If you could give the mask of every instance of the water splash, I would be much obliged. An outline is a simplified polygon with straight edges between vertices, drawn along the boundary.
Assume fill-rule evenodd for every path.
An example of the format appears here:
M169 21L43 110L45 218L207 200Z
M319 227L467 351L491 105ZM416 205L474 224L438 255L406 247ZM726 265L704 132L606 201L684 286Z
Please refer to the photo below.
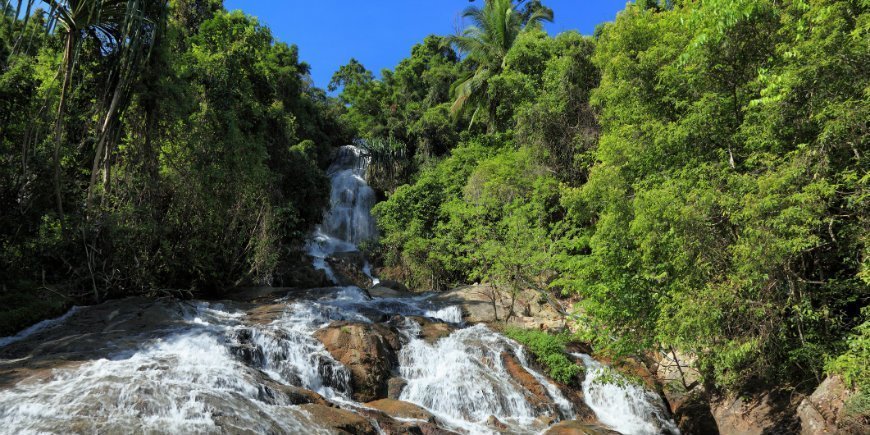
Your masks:
M632 382L585 354L576 353L572 355L582 360L586 368L586 376L582 385L585 401L603 423L622 433L643 435L668 434L680 434L679 430L671 419L667 416L661 399L654 393Z
M39 332L56 327L62 323L81 309L81 307L75 306L60 317L53 319L48 319L40 322L24 330L13 336L5 337L0 337L0 348L4 347L8 345L25 339Z

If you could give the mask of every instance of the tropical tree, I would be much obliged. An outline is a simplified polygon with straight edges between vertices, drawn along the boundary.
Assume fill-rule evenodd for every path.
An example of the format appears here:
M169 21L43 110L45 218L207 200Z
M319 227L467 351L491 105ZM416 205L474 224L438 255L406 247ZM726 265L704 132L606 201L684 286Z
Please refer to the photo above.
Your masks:
M83 39L91 38L98 42L105 52L112 54L117 61L112 79L110 96L98 128L95 155L88 195L88 207L90 207L93 187L101 160L105 157L104 152L108 141L114 136L113 129L129 95L130 86L137 70L150 53L148 49L157 31L154 16L163 12L167 1L153 2L141 0L46 0L49 7L49 26L59 25L63 30L64 45L63 58L59 74L62 80L54 127L54 141L53 162L55 170L55 191L58 213L63 217L63 206L61 190L60 150L63 137L63 120L76 63L78 50Z
M466 56L465 61L474 66L454 83L451 90L454 100L451 110L455 115L469 105L475 107L469 127L473 125L481 108L485 108L489 114L488 126L490 130L494 129L496 102L486 96L489 80L504 69L504 60L519 35L527 30L539 28L543 21L553 22L553 12L538 1L532 1L521 8L522 1L516 3L512 0L486 0L484 7L470 6L462 15L473 23L460 34L448 39Z

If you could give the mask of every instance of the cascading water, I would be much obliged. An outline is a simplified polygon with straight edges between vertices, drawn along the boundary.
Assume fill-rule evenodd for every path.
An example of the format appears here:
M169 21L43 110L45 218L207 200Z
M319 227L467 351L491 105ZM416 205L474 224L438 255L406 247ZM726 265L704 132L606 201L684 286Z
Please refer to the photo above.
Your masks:
M276 311L264 319L257 317L255 305L236 302L215 303L130 299L75 309L59 319L43 323L10 338L0 338L0 434L88 432L201 433L329 433L333 432L283 393L282 387L312 390L338 406L357 411L366 406L353 400L351 371L333 357L313 334L337 320L364 323L382 322L397 329L403 340L394 374L407 382L399 397L432 412L440 426L462 433L539 433L556 420L574 417L574 407L556 386L531 367L520 345L482 325L464 327L460 307L434 303L431 294L375 299L356 286L293 292L266 307ZM355 251L358 243L376 235L370 212L375 196L364 180L366 160L356 147L343 147L330 169L332 206L308 246L316 265L332 274L326 259L332 253ZM582 354L589 373L583 386L587 402L603 422L629 434L672 430L674 424L655 412L651 397L640 389L594 384L600 365ZM426 341L423 322L445 323L449 333L439 339ZM515 365L530 378L521 383L508 366L506 357ZM528 387L528 381L537 385L535 394Z
M618 431L626 434L651 435L664 433L675 434L680 433L673 421L665 415L663 402L657 395L631 382L587 355L578 353L572 355L582 360L586 368L586 376L582 385L585 401L601 421Z
M374 220L370 214L376 200L375 193L365 180L369 159L360 148L348 144L338 149L336 157L326 172L331 181L330 207L308 244L308 253L313 259L315 268L325 271L330 281L337 282L334 273L327 262L327 257L336 253L356 251L359 243L374 238L377 232ZM371 277L370 266L365 271Z
M518 431L523 427L533 427L536 418L547 413L535 408L528 400L522 387L516 384L502 362L502 354L508 352L518 358L524 367L528 367L522 348L516 343L482 325L477 325L454 332L449 336L431 345L422 340L414 340L405 346L400 354L401 374L408 382L399 399L421 405L458 426L473 432L485 430L481 427L490 416L510 424ZM550 415L559 414L564 418L573 418L572 406L556 387L535 371L526 369L547 389L547 393L559 409L549 410Z

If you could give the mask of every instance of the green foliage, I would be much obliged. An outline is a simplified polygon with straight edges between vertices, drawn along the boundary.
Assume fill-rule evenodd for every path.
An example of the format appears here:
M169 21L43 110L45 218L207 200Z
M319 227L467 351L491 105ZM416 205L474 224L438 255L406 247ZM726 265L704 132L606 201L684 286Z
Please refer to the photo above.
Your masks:
M784 5L750 1L679 4L670 10L631 6L600 31L594 61L601 70L601 84L592 94L603 130L587 184L562 196L567 215L558 286L582 296L583 326L599 345L625 355L663 343L697 354L707 379L723 387L737 388L751 381L796 382L818 378L824 356L837 352L854 312L866 303L867 283L860 280L866 250L866 185L867 157L853 146L866 147L867 81L859 70L868 64L865 9L854 2L827 1Z
M454 100L451 111L456 113L469 106L474 109L469 125L473 126L474 122L478 115L487 115L488 131L493 132L504 127L501 121L505 115L499 115L497 108L504 96L502 92L529 84L521 81L520 76L500 75L505 68L506 63L511 59L508 55L523 33L532 30L539 30L542 21L553 21L553 12L538 2L529 3L524 12L511 0L488 0L482 7L470 6L462 15L473 23L465 28L461 35L450 38L450 42L456 46L466 55L463 63L473 66L464 72L451 87ZM520 50L525 53L531 52L535 44L519 44ZM508 80L508 82L491 89L498 80ZM515 55L514 60L529 60ZM545 53L537 54L546 58ZM534 61L525 63L535 65Z
M577 385L578 381L577 376L583 373L583 368L570 360L566 354L566 344L571 341L571 336L567 333L551 334L545 331L510 327L505 330L505 335L519 342L534 355L535 359L546 368L550 377L560 383Z
M443 101L424 116L452 150L441 161L418 160L418 172L377 207L385 262L416 287L440 289L453 284L483 281L505 290L544 288L580 299L575 313L581 335L615 356L638 355L664 345L695 355L706 382L728 390L760 383L810 386L824 374L824 360L844 374L866 364L867 356L853 349L862 333L853 330L870 293L867 133L870 16L865 2L842 0L782 2L781 1L637 2L597 30L594 39L568 32L553 38L532 27L524 31L512 2L490 2L468 12L477 20L465 35L451 41L468 56L455 67L454 107L472 107L457 124L485 119L488 128L458 133L445 122ZM511 12L499 17L487 13L498 7ZM419 96L405 106L418 108ZM491 29L510 29L495 36Z
M870 359L870 321L866 320L856 327L846 339L847 348L844 353L828 361L825 367L829 373L841 375L846 384L861 391L865 392L870 391L870 371L867 364ZM869 310L865 308L865 316Z
M0 326L0 337L10 336L43 319L60 316L68 307L68 300L57 294L33 289L32 283L18 283L31 288L28 289L11 289L4 291L0 291Z
M10 283L37 282L66 289L77 303L97 302L107 297L148 293L159 288L192 288L204 291L223 291L237 285L268 282L286 250L300 249L308 230L321 219L329 188L323 169L328 165L332 147L349 142L348 130L339 119L344 107L307 83L308 66L299 61L297 47L275 42L269 30L241 12L226 13L217 1L180 0L165 2L80 2L75 12L54 26L40 13L18 21L4 15L0 43L0 187L0 284L24 290L32 287ZM68 42L73 42L74 61L64 54ZM65 76L75 77L64 90Z

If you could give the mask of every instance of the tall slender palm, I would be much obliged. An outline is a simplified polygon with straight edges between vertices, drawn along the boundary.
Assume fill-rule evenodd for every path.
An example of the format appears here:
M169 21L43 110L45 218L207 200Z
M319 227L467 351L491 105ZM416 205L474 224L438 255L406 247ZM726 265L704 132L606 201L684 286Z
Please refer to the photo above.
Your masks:
M473 6L466 9L462 15L473 23L465 28L461 35L454 36L449 39L466 57L466 61L474 64L474 69L466 73L452 85L451 91L455 99L451 109L454 114L459 112L467 106L472 105L475 110L469 127L473 124L481 108L485 106L490 118L488 127L493 128L495 106L494 101L488 101L486 96L489 79L503 71L505 58L519 35L529 29L538 28L543 21L553 21L553 11L541 5L540 1L531 1L521 8L523 1L505 0L485 0L485 5L481 7Z
M63 121L75 66L78 48L83 38L95 38L108 50L117 53L118 65L114 72L114 92L99 127L96 154L88 195L88 209L91 202L91 192L102 155L109 136L110 127L115 121L130 84L133 66L138 65L147 52L143 47L143 41L153 40L155 27L147 15L156 6L166 1L130 0L45 0L49 7L49 26L57 24L64 30L64 52L61 70L62 81L54 128L54 144L53 161L55 173L55 190L58 212L63 216L63 207L60 176L60 148L63 137Z

